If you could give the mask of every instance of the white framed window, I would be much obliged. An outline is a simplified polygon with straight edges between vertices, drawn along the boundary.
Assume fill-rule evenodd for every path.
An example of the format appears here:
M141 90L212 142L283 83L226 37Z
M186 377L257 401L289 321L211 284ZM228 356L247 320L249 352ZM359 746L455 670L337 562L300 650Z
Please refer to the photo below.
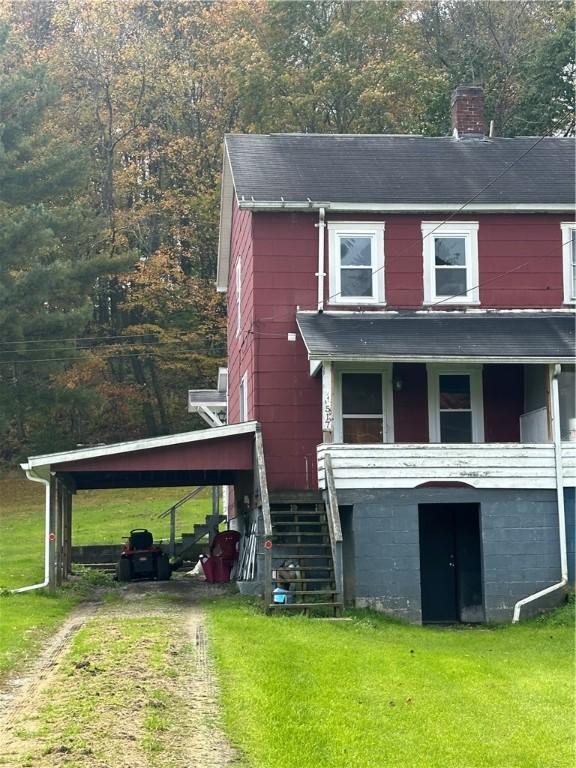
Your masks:
M241 263L241 259L239 256L236 266L236 336L238 337L240 333L241 329Z
M424 278L424 303L461 304L479 304L478 273L478 222L422 222Z
M377 369L355 368L338 371L338 385L337 414L335 436L336 442L355 444L365 444L389 442L393 440L391 370L391 366L386 366L383 370L381 366Z
M430 442L443 443L484 443L484 430L482 366L443 366L429 365L427 370L428 378L429 424Z
M563 264L564 303L569 304L576 304L576 222L567 222L561 224L562 240Z
M384 304L385 299L384 288L384 222L328 222L329 246L329 304Z
M239 394L240 398L239 421L248 421L248 373L245 373L240 380L240 387Z

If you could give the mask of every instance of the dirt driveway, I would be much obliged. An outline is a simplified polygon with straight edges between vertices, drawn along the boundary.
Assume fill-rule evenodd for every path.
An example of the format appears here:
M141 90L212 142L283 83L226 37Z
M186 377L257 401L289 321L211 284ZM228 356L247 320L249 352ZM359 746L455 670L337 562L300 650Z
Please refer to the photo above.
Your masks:
M132 584L105 597L104 602L81 605L52 637L33 666L2 697L0 713L0 766L13 768L217 768L239 763L233 750L222 733L215 684L207 649L203 613L198 603L202 595L218 593L219 588L182 578L168 582Z

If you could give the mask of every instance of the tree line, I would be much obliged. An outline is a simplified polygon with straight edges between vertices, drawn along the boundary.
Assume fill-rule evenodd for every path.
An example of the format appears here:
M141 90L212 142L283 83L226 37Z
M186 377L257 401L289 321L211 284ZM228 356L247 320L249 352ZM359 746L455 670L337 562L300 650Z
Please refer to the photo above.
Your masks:
M227 132L335 132L449 134L449 95L457 84L477 84L485 87L486 109L498 135L540 135L548 132L573 133L574 17L572 2L435 0L430 2L325 0L293 2L270 0L0 0L0 465L12 465L27 455L194 428L196 418L185 413L187 388L214 386L216 369L225 360L225 305L214 287L223 134Z

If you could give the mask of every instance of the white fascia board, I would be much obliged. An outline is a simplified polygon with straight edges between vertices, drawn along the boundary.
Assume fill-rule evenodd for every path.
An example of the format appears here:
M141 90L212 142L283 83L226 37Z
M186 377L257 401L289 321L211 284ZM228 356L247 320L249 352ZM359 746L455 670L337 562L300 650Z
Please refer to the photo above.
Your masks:
M20 465L24 469L47 466L73 461L78 461L171 446L187 444L207 440L236 436L244 434L255 433L258 427L258 422L252 421L236 424L189 432L99 446L52 454L29 457L27 463Z
M308 354L309 362L316 361L320 363L325 361L351 363L349 362L366 363L393 362L412 363L443 363L448 364L459 363L472 364L476 363L523 364L574 364L574 357L559 357L555 358L545 357L479 356L456 356L406 355L374 355L370 356L354 355L312 355Z
M532 212L549 213L573 211L573 203L548 203L544 204L524 203L424 203L415 204L405 203L356 203L308 201L257 201L243 197L238 200L238 204L241 209L249 209L255 211L283 210L314 211L322 207L333 212L381 212L385 213L439 212L486 212L504 213L509 212L528 213Z
M228 286L231 251L232 222L234 198L234 183L232 170L225 138L224 143L220 207L219 234L216 287L218 292L226 292Z

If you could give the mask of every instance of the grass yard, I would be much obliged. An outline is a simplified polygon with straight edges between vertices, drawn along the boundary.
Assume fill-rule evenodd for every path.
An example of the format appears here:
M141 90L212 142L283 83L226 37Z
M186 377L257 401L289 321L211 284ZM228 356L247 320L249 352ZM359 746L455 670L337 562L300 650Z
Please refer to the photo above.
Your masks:
M0 478L0 591L40 582L44 574L44 486L19 477ZM73 540L75 544L104 543L120 542L122 536L126 536L132 527L149 527L158 539L169 535L169 519L158 520L156 516L189 491L185 488L162 488L80 492L74 498ZM0 596L0 675L4 674L29 655L43 638L47 636L79 600L86 588L86 583L78 589L63 589L54 597L43 592ZM183 506L177 518L177 533L192 529L195 522L200 522L211 510L211 498L207 493Z
M133 527L148 527L158 539L169 537L169 518L158 519L158 515L189 492L189 488L161 488L157 489L126 489L79 492L73 499L73 543L77 545L119 543ZM44 569L44 486L18 477L0 479L0 588L14 588L42 581ZM193 530L194 523L202 522L211 509L211 498L209 491L184 505L177 513L177 535L184 531Z
M316 621L297 617L265 617L241 600L232 599L213 603L209 609L210 632L219 671L228 733L247 757L244 765L253 768L541 768L571 768L574 764L574 639L573 606L564 607L551 616L516 626L452 629L434 629L403 625L386 618L358 611L351 622Z

